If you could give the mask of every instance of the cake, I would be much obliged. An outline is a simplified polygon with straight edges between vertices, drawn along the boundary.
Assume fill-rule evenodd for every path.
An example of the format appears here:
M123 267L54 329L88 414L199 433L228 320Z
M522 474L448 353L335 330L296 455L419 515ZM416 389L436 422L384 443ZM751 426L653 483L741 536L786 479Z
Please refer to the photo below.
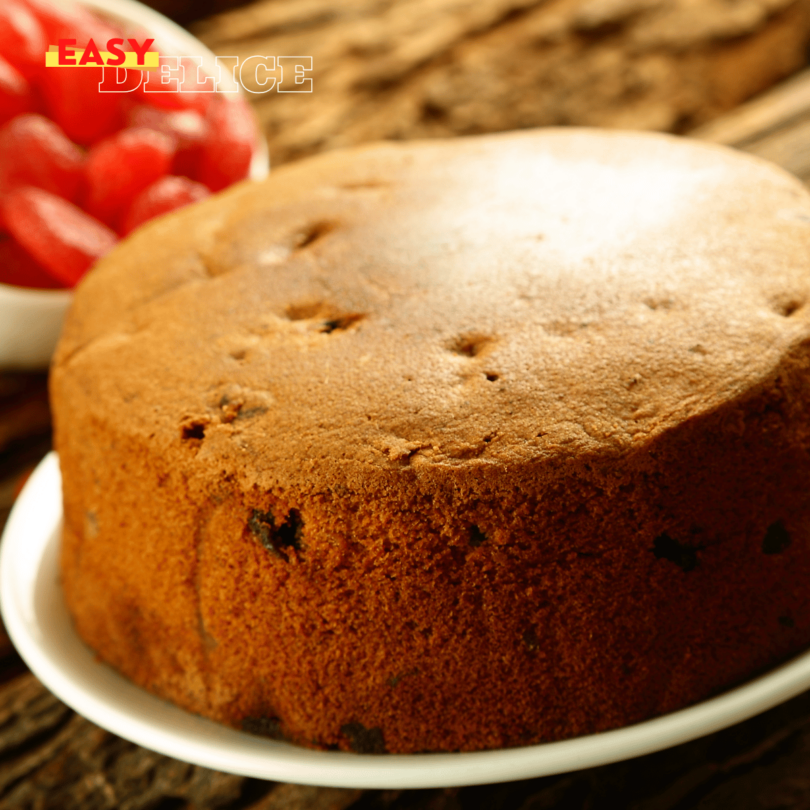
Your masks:
M77 631L99 657L136 683L186 709L240 729L314 747L381 753L490 749L562 739L636 723L720 693L792 656L810 643L810 197L799 182L767 163L729 150L663 135L554 129L432 142L389 143L318 155L148 224L110 253L79 286L54 362L50 390L65 494L61 582Z

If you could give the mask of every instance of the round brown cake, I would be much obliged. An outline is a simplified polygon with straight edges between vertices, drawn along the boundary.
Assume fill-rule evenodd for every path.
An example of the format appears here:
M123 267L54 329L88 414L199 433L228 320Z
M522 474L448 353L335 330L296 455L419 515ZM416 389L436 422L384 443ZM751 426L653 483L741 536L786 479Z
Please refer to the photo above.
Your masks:
M674 710L741 683L810 643L810 197L797 181L764 162L725 149L659 135L550 129L449 141L378 145L311 158L145 226L102 261L80 286L52 369L52 402L64 483L63 586L78 632L103 660L155 694L223 723L307 745L371 752L454 751L521 745L610 729Z

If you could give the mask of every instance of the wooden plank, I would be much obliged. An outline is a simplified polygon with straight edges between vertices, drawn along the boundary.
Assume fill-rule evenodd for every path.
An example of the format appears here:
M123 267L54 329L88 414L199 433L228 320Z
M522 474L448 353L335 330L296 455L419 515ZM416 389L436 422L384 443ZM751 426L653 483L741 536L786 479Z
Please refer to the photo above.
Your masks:
M782 84L720 118L691 132L692 137L739 148L774 162L791 172L806 182L810 182L810 69L806 69Z
M683 131L715 118L803 66L810 35L810 0L699 0L396 0L260 0L198 24L192 30L218 54L236 56L303 54L314 58L312 94L263 93L246 70L245 80L255 95L251 98L269 139L272 165L329 149L378 140L452 136L541 126L578 125Z

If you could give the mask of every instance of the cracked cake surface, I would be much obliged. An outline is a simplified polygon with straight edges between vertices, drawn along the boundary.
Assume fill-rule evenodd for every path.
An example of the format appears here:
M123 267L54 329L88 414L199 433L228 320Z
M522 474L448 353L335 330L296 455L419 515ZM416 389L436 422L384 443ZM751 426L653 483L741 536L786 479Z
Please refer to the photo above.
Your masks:
M669 136L581 130L540 130L446 141L375 145L310 158L145 226L102 261L79 287L52 368L52 402L66 498L62 570L66 598L80 634L101 657L146 688L220 722L310 745L382 752L491 748L573 736L635 722L689 704L736 683L810 644L810 504L806 485L810 464L810 198L799 182L759 159Z

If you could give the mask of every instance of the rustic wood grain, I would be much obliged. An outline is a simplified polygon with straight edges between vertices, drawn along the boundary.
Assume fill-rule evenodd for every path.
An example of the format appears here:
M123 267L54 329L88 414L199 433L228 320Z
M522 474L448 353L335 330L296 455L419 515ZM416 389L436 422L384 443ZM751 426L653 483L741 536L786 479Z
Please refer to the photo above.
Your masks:
M269 93L252 97L270 143L273 165L319 151L384 138L436 137L539 126L574 124L684 132L720 115L804 65L810 33L810 0L429 0L261 0L199 23L191 29L219 55L248 56L310 55L314 61L312 94ZM259 89L254 80L247 81L249 89Z
M181 762L139 747L104 731L70 710L55 698L31 674L23 674L0 688L0 805L6 810L33 808L40 810L144 810L148 808L185 808L199 810L211 808L241 808L245 810L342 810L353 805L362 795L361 791L274 784L218 772Z
M805 182L810 182L810 69L806 69L767 93L739 107L729 114L690 133L694 137L742 149L774 162L796 175Z

